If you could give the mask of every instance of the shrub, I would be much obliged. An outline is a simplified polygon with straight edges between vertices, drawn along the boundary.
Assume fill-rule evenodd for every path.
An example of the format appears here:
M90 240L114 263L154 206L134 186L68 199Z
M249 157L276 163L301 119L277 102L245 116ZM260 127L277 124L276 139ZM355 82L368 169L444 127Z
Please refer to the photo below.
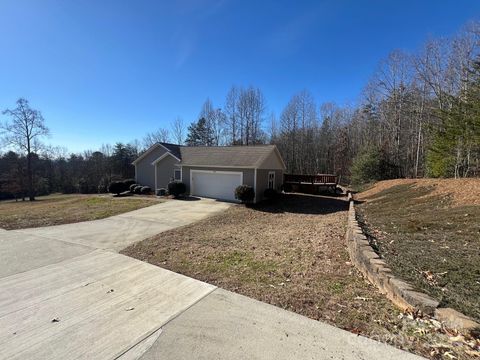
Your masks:
M123 181L114 181L110 183L109 188L108 188L110 193L113 193L119 195L119 194L128 190L128 188Z
M239 200L243 203L248 203L253 201L255 197L255 192L253 188L253 187L246 185L239 185L235 190L235 198Z
M110 182L108 178L106 177L102 177L99 182L97 188L98 193L107 193L108 191L108 187Z
M278 193L275 189L269 188L264 191L264 197L271 200L277 199L279 194Z
M143 186L142 188L141 186L140 193L146 195L147 195L151 193L151 188L148 186Z
M185 194L186 190L186 186L184 183L180 182L170 182L168 185L168 190L169 194L174 196L175 198L181 195Z
M84 194L88 194L97 193L98 191L97 187L86 179L83 179L83 178L79 180L78 185L78 189L79 193Z
M140 185L135 183L133 185L132 183L129 187L130 192L133 193L134 193L135 188Z
M165 188L161 188L157 190L157 194L155 195L160 196L165 196L167 194L167 190Z
M142 185L141 187L141 185L137 185L134 189L134 193L137 194L141 194Z
M131 185L136 184L136 181L133 179L127 179L123 181L128 188L130 188Z

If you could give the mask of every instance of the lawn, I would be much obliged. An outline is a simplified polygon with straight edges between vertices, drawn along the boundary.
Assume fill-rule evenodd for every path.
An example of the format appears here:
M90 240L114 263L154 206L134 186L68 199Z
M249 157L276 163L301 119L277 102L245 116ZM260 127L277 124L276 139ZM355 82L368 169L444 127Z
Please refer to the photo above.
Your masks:
M434 344L448 342L445 336L429 322L403 315L373 286L363 279L350 262L345 245L345 236L348 205L345 198L294 194L286 194L276 203L265 203L250 207L234 206L223 213L190 225L165 232L125 249L122 253L218 286L342 328L355 333L364 335L433 358L445 350L430 347Z
M480 180L474 179L468 181L444 180L406 181L390 187L385 184L377 192L374 188L358 198L365 202L358 206L360 218L372 242L395 274L411 283L417 288L440 301L442 307L452 307L480 321L480 207L479 198Z
M0 228L10 230L64 224L90 220L96 220L134 210L159 203L160 201L155 198L139 197L117 198L110 195L90 195L71 194L67 195L53 195L37 197L34 202L26 201L0 201Z

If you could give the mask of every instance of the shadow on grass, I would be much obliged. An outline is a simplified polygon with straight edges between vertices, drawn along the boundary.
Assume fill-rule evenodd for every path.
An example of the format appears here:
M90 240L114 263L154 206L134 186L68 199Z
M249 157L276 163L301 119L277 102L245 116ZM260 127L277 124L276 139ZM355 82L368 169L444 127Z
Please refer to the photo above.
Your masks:
M124 197L129 197L135 195L129 191L126 191L119 194L115 194L111 196L115 198Z
M335 198L331 196L311 195L307 194L289 193L281 195L278 199L265 201L257 204L248 205L251 208L258 211L273 213L287 213L310 214L316 215L327 214L348 210L348 202L345 197L341 198Z

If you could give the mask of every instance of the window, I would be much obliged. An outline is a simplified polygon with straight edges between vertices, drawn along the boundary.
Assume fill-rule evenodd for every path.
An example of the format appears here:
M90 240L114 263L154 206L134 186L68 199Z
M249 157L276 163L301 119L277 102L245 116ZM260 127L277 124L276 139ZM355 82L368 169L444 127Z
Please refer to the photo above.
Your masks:
M181 169L174 169L174 180L177 181L181 181Z
M273 171L268 173L268 188L271 189L275 189L275 171L274 173Z

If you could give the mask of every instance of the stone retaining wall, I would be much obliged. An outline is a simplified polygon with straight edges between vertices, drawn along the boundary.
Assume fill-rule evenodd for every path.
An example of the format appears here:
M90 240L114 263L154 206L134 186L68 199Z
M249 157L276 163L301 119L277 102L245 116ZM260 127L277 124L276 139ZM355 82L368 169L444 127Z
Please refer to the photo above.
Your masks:
M449 308L442 309L438 308L439 302L428 295L414 290L412 286L393 275L390 268L386 264L373 249L358 223L357 219L352 194L348 194L349 201L348 224L346 236L347 248L353 263L371 283L372 283L396 305L403 310L410 310L415 311L419 310L425 314L436 317L439 320L445 322L447 326L463 329L470 329L480 326L470 318Z

